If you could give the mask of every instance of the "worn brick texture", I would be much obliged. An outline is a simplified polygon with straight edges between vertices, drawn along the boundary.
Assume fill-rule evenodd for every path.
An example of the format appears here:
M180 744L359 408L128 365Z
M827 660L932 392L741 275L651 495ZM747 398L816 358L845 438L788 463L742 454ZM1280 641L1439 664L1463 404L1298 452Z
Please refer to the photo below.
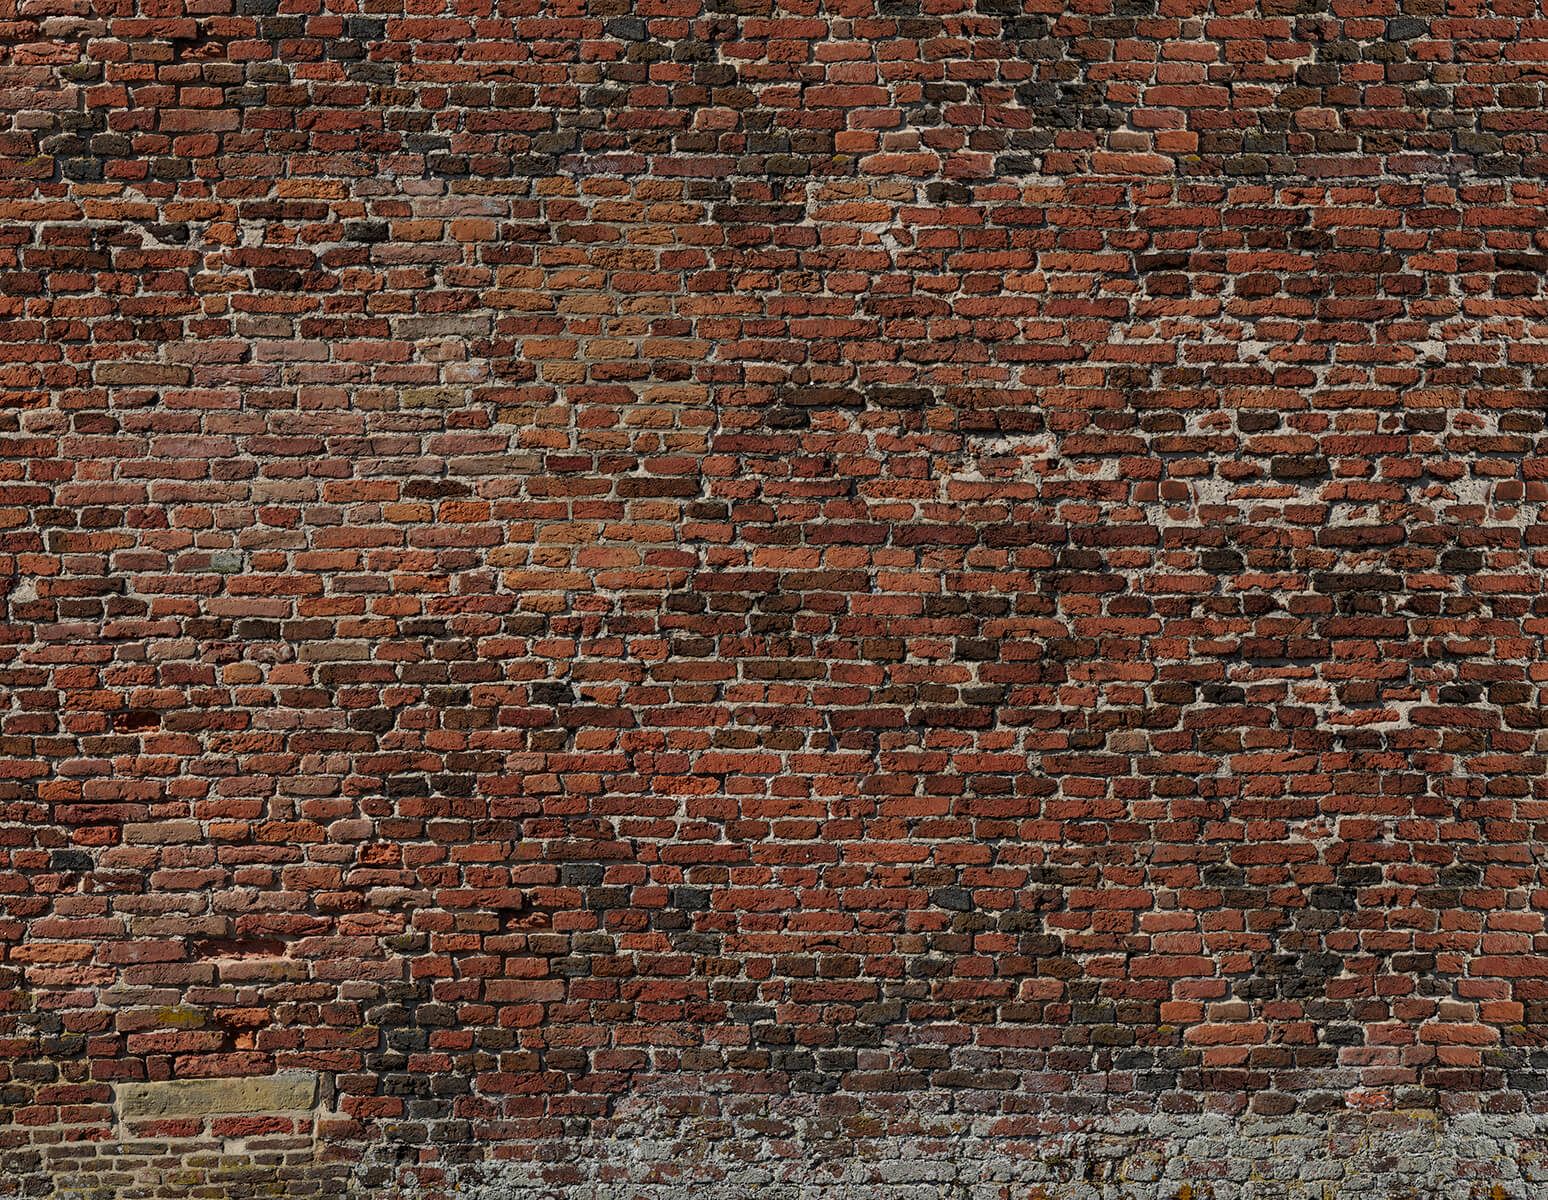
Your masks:
M0 1195L48 1200L443 1200L1536 1200L1548 1194L1548 287L1548 11L1527 0L0 0Z

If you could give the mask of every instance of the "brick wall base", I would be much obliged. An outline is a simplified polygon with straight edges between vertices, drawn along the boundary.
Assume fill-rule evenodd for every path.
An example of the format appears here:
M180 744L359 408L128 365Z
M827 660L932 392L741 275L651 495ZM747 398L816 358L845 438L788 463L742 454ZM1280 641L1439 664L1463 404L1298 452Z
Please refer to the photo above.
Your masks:
M956 1110L944 1094L923 1093L861 1103L854 1099L689 1095L631 1098L618 1104L613 1117L543 1139L481 1148L438 1146L432 1156L443 1161L407 1167L389 1141L359 1159L315 1133L327 1119L321 1099L309 1112L277 1112L284 1104L270 1096L238 1094L272 1082L227 1080L187 1097L170 1096L177 1084L149 1085L164 1109L158 1129L120 1125L110 1141L66 1143L8 1159L0 1195L67 1200L232 1200L344 1196L402 1200L1106 1200L1536 1200L1548 1186L1548 1115L1346 1110L1271 1118L1194 1113L1071 1118L982 1116ZM230 1106L253 1110L240 1118L216 1110ZM469 1152L489 1156L481 1161L455 1161Z
M1109 1118L1064 1130L944 1111L932 1112L932 1096L912 1096L885 1108L760 1099L685 1102L704 1110L690 1117L669 1103L630 1102L602 1134L527 1148L540 1161L508 1161L450 1170L440 1193L476 1200L853 1200L1530 1200L1548 1189L1548 1122L1539 1117L1472 1114L1449 1118L1430 1112L1342 1113L1266 1119L1203 1115Z
M1014 1122L932 1110L932 1097L915 1095L884 1108L759 1099L685 1102L705 1111L686 1118L674 1104L630 1103L604 1133L524 1148L536 1161L503 1161L453 1169L424 1193L479 1200L932 1200L1531 1200L1548 1190L1548 1123L1539 1117L1472 1114L1448 1119L1432 1112L1345 1113L1266 1118L1194 1115L1109 1118L1059 1131L1056 1122Z

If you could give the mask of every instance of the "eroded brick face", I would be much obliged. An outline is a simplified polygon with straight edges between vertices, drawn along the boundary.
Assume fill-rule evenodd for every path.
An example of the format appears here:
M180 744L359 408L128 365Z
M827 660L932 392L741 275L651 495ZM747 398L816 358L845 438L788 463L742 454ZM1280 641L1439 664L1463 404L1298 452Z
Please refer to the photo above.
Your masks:
M1537 1L1184 0L708 0L10 0L0 22L0 1195L108 1200L332 1196L1064 1200L1531 1199L1548 1152L1545 632L1548 628L1548 106L1548 18Z

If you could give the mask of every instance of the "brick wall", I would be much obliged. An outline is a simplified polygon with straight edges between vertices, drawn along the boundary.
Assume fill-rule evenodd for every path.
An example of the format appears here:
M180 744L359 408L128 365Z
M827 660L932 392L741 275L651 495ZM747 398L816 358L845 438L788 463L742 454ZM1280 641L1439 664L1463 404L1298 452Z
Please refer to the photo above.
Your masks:
M1548 12L1527 0L0 0L0 1195L87 1200L366 1196L660 1200L1533 1200L1548 1177L1548 734L1548 441Z

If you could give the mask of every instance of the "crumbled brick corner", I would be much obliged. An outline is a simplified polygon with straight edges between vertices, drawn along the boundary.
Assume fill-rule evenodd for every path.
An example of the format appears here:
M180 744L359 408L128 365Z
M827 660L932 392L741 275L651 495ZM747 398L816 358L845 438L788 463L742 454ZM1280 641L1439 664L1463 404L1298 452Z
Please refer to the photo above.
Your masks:
M0 1196L102 1200L324 1196L1056 1200L1528 1200L1543 1186L1545 635L1548 622L1545 19L1540 0L1446 3L953 0L429 0L334 11L287 0L17 0L0 12Z

